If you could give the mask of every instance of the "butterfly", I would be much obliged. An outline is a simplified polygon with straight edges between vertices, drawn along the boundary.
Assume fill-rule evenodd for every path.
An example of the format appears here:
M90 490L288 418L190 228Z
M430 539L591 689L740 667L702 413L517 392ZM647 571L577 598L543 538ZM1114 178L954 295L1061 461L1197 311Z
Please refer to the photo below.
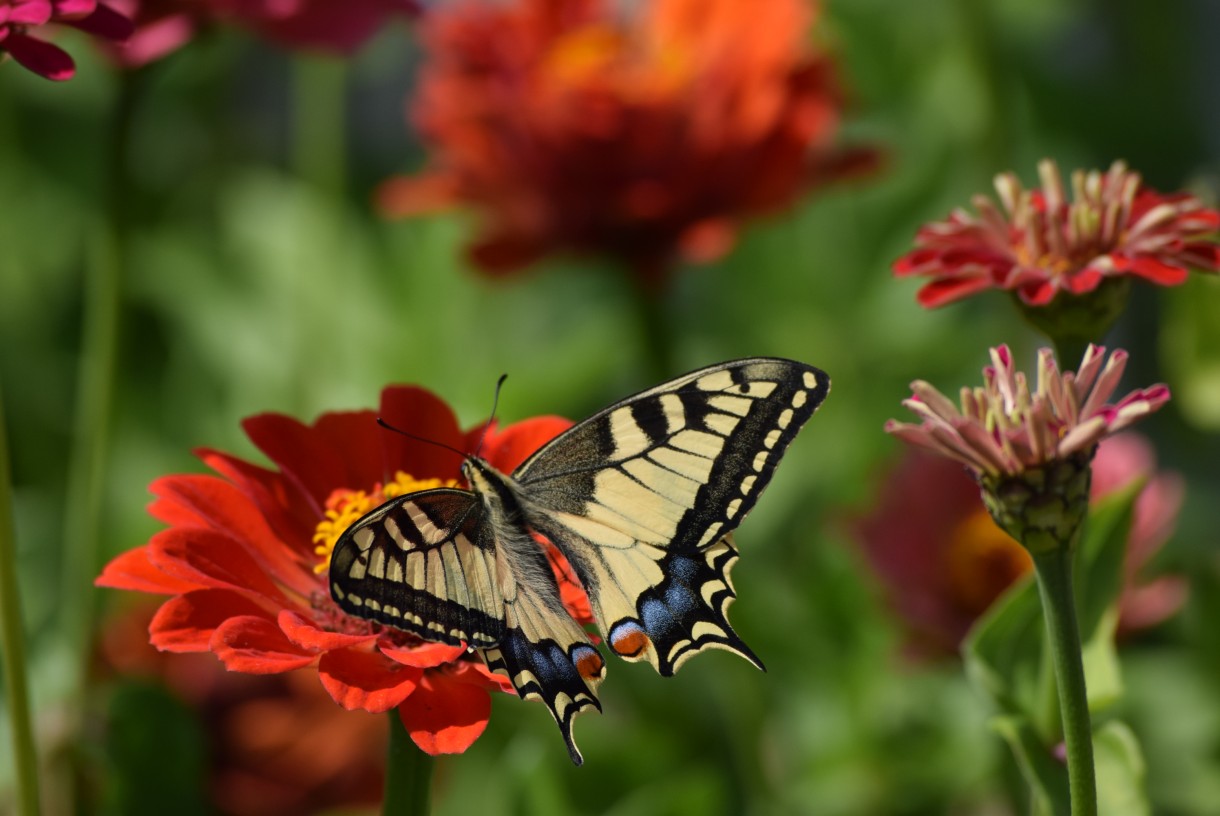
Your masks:
M596 691L605 675L605 662L584 628L565 609L547 554L535 536L540 534L563 554L587 595L597 624L610 650L629 661L647 660L662 676L670 676L693 655L710 646L737 653L761 669L762 663L730 627L726 612L735 595L728 573L739 556L730 534L755 504L790 442L829 393L827 374L807 364L778 358L748 358L702 368L615 403L558 435L507 475L472 454L461 465L469 489L437 488L398 496L357 520L336 542L328 575L332 596L344 611L447 644L464 644L480 653L490 669L506 675L521 698L542 700L558 724L574 764L583 763L572 734L574 717L587 708L602 709Z

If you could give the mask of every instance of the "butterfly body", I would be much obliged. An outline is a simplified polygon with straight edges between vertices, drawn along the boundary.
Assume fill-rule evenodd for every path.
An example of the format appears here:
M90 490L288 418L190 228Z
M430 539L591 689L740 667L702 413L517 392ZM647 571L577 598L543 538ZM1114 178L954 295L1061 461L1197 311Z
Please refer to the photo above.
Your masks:
M611 650L627 660L646 660L666 677L705 647L728 649L763 667L727 622L727 608L734 598L729 572L738 555L730 534L761 494L789 442L826 396L830 382L823 372L805 364L773 358L750 358L700 369L614 404L554 438L508 475L476 457L466 457L461 470L471 490L441 488L397 497L357 521L336 543L330 573L332 595L345 611L447 643L464 643L480 651L489 667L506 675L522 698L542 700L559 724L574 763L582 762L572 737L572 718L586 707L601 708L595 691L605 675L605 663L584 629L565 610L540 535L561 551L588 596L594 617Z

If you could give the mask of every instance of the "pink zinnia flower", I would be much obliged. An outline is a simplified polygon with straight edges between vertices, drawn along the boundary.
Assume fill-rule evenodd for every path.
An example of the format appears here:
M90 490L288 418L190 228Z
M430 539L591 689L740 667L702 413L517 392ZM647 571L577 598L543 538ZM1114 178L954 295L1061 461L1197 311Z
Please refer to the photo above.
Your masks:
M887 475L878 492L875 509L852 522L852 529L906 633L908 650L921 658L954 655L971 626L1009 586L1032 569L1032 560L1024 547L996 525L980 498L977 483L957 461L911 448ZM1092 462L1091 502L1096 502L1142 478L1147 480L1135 503L1126 553L1123 587L1119 598L1120 630L1129 632L1153 626L1174 614L1185 601L1186 582L1176 575L1145 579L1145 566L1170 538L1183 500L1183 481L1178 473L1157 471L1154 450L1145 439L1131 431L1101 440Z
M946 220L922 226L917 235L915 250L894 262L895 275L929 278L917 296L924 307L937 307L993 287L1016 292L1023 304L1038 307L1049 305L1060 293L1078 297L1093 292L1107 279L1134 276L1166 287L1184 283L1191 267L1215 273L1220 267L1220 252L1213 235L1220 226L1220 214L1186 193L1163 195L1143 185L1141 177L1119 160L1105 173L1076 171L1071 176L1072 198L1070 202L1056 164L1046 159L1038 165L1042 188L1026 191L1013 173L1001 174L995 181L1003 212L981 194L972 199L977 215L958 208Z
M1078 372L1060 373L1050 348L1039 351L1037 382L1032 390L1024 373L1016 371L1009 349L1005 345L991 350L993 365L984 369L984 387L961 389L960 408L924 380L912 383L913 396L902 403L923 419L919 425L888 421L886 432L967 465L980 482L984 502L998 524L1034 554L1069 546L1087 510L1091 460L1099 441L1165 405L1170 390L1162 384L1135 391L1113 404L1107 402L1115 391L1127 360L1126 352L1118 349L1106 360L1104 347L1089 345Z
M125 40L132 32L131 21L107 5L96 0L0 0L0 63L7 55L26 68L48 79L59 81L70 79L75 74L75 63L65 51L32 34L44 26L55 24L71 26L103 38L116 41Z

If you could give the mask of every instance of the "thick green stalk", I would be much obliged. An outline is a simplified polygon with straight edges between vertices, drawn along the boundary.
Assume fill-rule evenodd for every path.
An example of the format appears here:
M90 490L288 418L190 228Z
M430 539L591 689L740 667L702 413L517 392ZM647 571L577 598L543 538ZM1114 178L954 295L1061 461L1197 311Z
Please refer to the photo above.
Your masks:
M336 197L342 196L346 186L346 63L342 60L311 55L302 55L295 58L293 66L293 126L292 163L299 176L326 193Z
M391 710L388 714L390 723L382 814L386 816L425 816L430 812L431 781L435 760L414 744L401 721L397 710Z
M1072 577L1073 557L1071 547L1063 547L1033 555L1035 570L1056 677L1067 757L1072 816L1097 816L1097 800L1091 728L1079 631L1076 614Z
M657 279L635 280L632 286L646 361L650 381L661 381L676 375L671 344L672 333L667 329L669 316L666 304L668 290L667 281L659 277L660 271Z
M0 398L0 649L3 653L4 677L16 770L16 781L19 812L23 816L39 815L38 760L33 734L27 682L21 607L18 583L12 496L3 405Z

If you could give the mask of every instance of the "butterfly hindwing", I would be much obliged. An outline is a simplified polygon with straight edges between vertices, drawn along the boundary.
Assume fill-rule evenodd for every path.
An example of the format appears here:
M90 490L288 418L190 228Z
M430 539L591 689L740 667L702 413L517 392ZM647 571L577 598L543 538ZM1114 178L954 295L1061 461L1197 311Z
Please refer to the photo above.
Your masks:
M613 649L627 659L648 659L662 675L672 674L688 657L707 647L727 648L762 666L729 626L726 611L734 596L728 574L737 554L727 536L753 506L791 439L827 395L830 381L821 370L793 361L757 358L726 363L697 371L616 403L553 440L513 473L527 499L527 521L554 542L569 560L590 597L597 622Z
M473 456L462 466L472 491L442 488L397 497L358 520L336 543L330 567L331 594L345 611L433 640L477 648L490 668L505 675L522 698L542 700L558 723L574 763L582 762L571 733L575 716L586 708L601 709L596 690L605 675L605 663L582 626L565 610L546 550L534 534L545 536L564 556L589 597L595 620L615 652L630 660L647 659L663 676L674 673L689 657L710 646L735 651L761 668L760 662L730 627L726 614L734 595L729 573L738 556L730 534L754 504L793 437L827 395L830 380L819 369L789 360L753 357L701 369L620 401L557 436L508 476Z
M475 494L462 490L439 488L396 497L358 520L338 540L333 551L330 572L332 596L347 613L397 627L429 640L480 647L500 643L504 634L504 603L498 571L500 559L492 529L484 522L485 510Z

